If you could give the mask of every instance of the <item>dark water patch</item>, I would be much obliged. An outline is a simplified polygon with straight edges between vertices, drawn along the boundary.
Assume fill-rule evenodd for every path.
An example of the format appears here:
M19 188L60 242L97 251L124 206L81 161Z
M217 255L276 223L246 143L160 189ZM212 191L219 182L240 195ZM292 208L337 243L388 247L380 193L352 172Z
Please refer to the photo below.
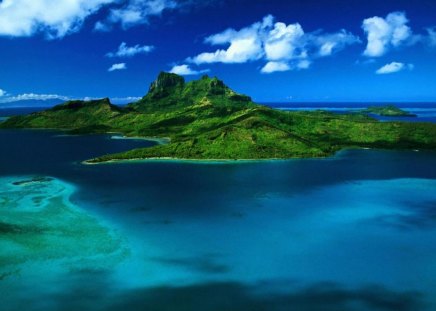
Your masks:
M217 262L216 256L205 256L186 258L162 258L164 257L156 258L151 258L151 260L155 261L161 264L179 267L185 268L199 272L204 273L220 274L229 272L231 269L228 265L222 264Z
M0 234L33 234L31 233L40 234L46 231L42 228L36 226L30 225L23 225L8 223L1 221L0 222Z
M376 219L376 221L385 226L392 226L401 230L421 230L432 229L436 227L436 201L422 202L408 201L403 205L409 207L405 212L392 215L383 216Z
M251 311L269 310L274 311L411 311L429 310L419 292L409 292L395 291L379 286L368 286L356 289L345 288L335 283L318 283L305 288L287 291L280 294L260 295L258 286L245 285L237 282L215 282L179 287L164 286L158 287L128 290L123 292L104 291L104 284L97 280L84 287L74 287L65 294L51 297L54 308L49 310L105 310L116 311L120 310L187 311L228 311L232 310ZM40 310L34 308L28 310Z
M165 219L161 220L148 220L143 222L144 225L170 225L174 223L174 221L168 219Z

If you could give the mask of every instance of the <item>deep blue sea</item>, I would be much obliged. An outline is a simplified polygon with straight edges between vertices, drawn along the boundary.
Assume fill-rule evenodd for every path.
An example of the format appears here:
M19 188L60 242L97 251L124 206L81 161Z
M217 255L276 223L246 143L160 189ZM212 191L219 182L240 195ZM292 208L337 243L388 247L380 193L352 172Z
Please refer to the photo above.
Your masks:
M41 130L1 130L0 135L0 180L33 176L49 176L73 186L74 190L66 204L73 204L114 230L126 251L122 259L110 265L102 265L103 257L97 257L94 268L89 262L80 269L52 263L49 259L39 258L36 265L13 274L0 276L0 310L207 310L384 311L436 311L436 152L345 150L330 158L238 163L147 162L97 165L81 165L81 161L97 155L155 144L149 141L114 139L109 135L67 136L60 132ZM0 116L13 115L18 111L0 111ZM7 201L2 199L0 190L1 208L8 208ZM81 238L84 244L88 236L85 231ZM53 245L54 252L63 245ZM78 243L77 255L83 250Z

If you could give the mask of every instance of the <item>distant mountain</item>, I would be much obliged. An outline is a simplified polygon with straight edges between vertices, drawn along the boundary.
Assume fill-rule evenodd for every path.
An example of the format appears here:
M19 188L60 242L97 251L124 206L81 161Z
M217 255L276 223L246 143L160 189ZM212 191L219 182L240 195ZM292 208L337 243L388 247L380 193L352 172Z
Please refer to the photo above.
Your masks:
M307 157L322 157L330 155L343 148L362 147L379 148L436 149L436 124L397 122L379 122L366 114L336 114L320 111L305 111L293 112L276 110L253 103L249 97L235 92L218 79L205 76L198 80L186 83L182 76L162 72L151 85L148 92L142 99L123 108L111 104L110 99L87 101L70 101L47 110L29 115L13 117L0 124L0 128L51 128L66 129L74 133L94 133L117 132L130 136L167 138L171 141L167 144L132 150L117 154L105 155L86 162L93 163L122 160L165 158L192 159L229 159L233 160L248 159L296 158Z
M4 103L0 103L0 109L3 108L18 108L37 107L52 107L61 103L65 101L61 99L48 99L46 100L22 100Z

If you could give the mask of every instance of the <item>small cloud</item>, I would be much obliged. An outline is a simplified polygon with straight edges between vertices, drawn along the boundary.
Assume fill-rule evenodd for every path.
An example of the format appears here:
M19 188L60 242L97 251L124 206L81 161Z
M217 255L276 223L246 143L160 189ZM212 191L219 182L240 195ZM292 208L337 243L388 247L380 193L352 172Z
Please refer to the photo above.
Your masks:
M110 72L118 70L123 70L127 69L127 67L125 63L116 63L118 64L114 64L107 70Z
M369 65L374 63L377 61L373 58L369 58L367 59L361 60L359 59L355 61L355 65Z
M412 70L414 69L414 65L412 64L406 64L397 62L394 62L387 64L376 71L376 74L389 74L399 72L408 69L408 70Z
M297 69L307 69L311 66L312 62L306 59L307 60L302 60L297 63L296 66Z
M363 55L370 57L379 57L385 54L391 48L407 44L413 44L419 41L419 37L413 35L411 28L407 24L409 21L404 12L393 12L388 14L386 18L375 16L364 20L362 26L363 29L367 35L367 45Z
M33 100L39 100L43 101L57 99L65 101L70 99L69 97L61 95L53 94L44 94L26 93L13 96L8 96L5 92L2 97L0 99L0 103L8 103L20 101Z
M141 99L143 97L132 96L128 96L126 97L115 97L111 98L111 100L116 101L137 101Z
M196 75L208 72L209 71L208 69L202 70L195 70L191 69L188 65L184 64L182 65L177 65L173 67L170 71L172 73L174 73L180 75Z
M122 42L118 48L119 49L115 52L111 52L106 54L107 57L131 57L138 54L145 54L151 52L154 48L154 46L149 46L147 45L141 46L137 44L137 45L130 47L124 42Z
M430 47L436 47L436 27L431 27L426 29L428 34L427 38L427 42Z
M108 32L112 29L111 25L106 24L100 21L98 21L94 26L94 31L101 32Z
M126 29L138 25L149 24L150 16L159 16L166 10L174 10L181 7L183 5L174 0L129 0L127 1L119 1L119 6L110 10L110 13L104 21L100 21L95 24L94 30L99 31L106 31L112 28L112 25L116 24L120 24L122 28Z
M0 97L2 97L6 95L6 91L5 91L1 89L0 90Z
M343 50L346 46L356 44L361 42L360 38L347 31L343 29L338 32L329 34L312 35L311 39L319 48L319 56L322 57L330 56L338 51Z
M270 61L272 62L268 62L261 70L262 73L266 73L267 74L275 72L280 72L287 71L291 70L291 67L285 62L276 62Z

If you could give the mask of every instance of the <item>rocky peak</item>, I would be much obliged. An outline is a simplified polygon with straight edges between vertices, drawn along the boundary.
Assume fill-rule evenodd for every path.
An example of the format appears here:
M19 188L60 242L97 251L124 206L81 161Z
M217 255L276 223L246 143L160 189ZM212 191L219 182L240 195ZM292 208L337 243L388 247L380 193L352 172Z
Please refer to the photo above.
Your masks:
M151 94L155 94L157 95L161 93L166 93L166 90L168 90L176 88L181 88L185 85L185 81L183 77L176 74L164 72L161 72L156 80L150 85L149 92Z

